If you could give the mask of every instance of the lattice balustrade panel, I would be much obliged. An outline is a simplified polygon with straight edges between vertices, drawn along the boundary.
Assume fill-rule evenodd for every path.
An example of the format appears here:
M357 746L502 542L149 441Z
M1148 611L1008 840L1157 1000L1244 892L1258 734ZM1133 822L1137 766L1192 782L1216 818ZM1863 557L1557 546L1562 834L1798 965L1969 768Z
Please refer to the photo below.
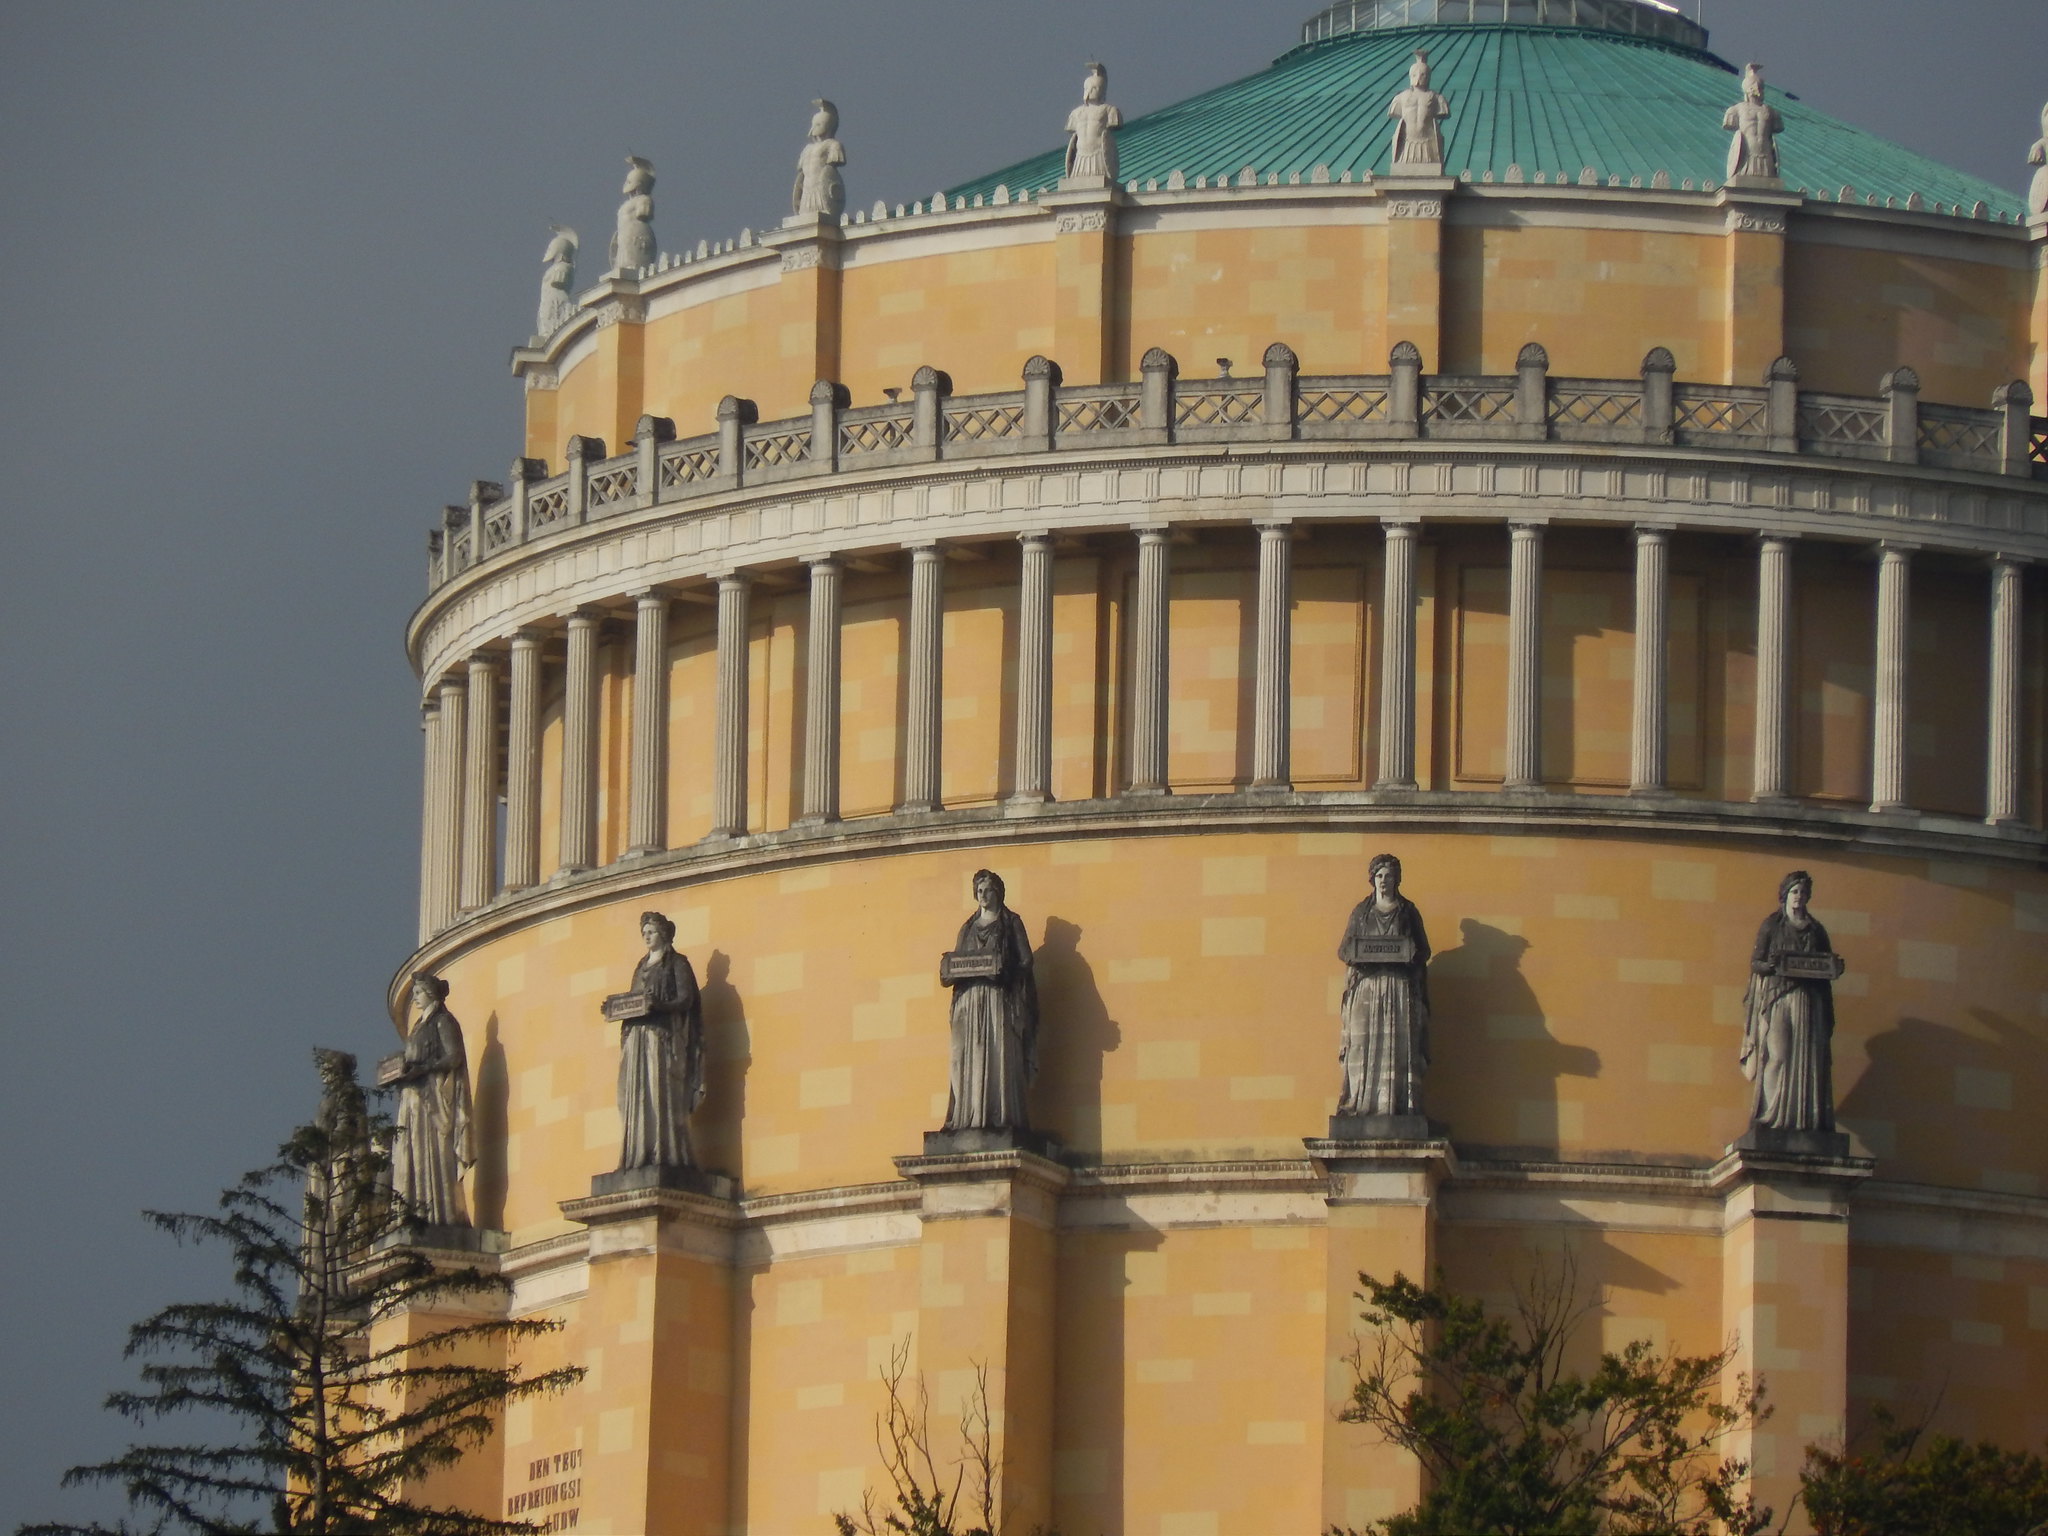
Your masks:
M1120 395L1098 399L1060 400L1058 407L1058 428L1063 433L1079 433L1127 428L1139 425L1141 420L1140 401L1136 395Z
M1802 440L1819 444L1882 447L1888 443L1887 414L1881 410L1803 401L1798 414L1798 432Z
M528 526L530 532L538 532L566 520L568 513L567 492L562 487L532 496L528 508Z
M1297 398L1296 419L1300 423L1384 422L1390 419L1390 395L1387 389L1358 388L1354 389L1304 389Z
M660 480L663 488L683 486L715 478L719 471L719 454L715 446L689 449L662 459L660 463Z
M452 573L467 569L472 563L472 547L470 534L466 531L455 536L450 543L448 558L448 569Z
M945 413L945 436L948 441L981 441L1020 437L1023 431L1023 407L1019 405L998 405L950 410Z
M512 537L512 511L509 505L503 505L486 514L484 525L485 551L487 555L510 545Z
M911 443L913 434L912 418L907 414L842 422L837 433L841 458L905 447Z
M1424 391L1421 412L1422 420L1449 425L1472 425L1513 422L1516 412L1516 393L1511 389L1468 387L1453 387Z
M1760 400L1749 400L1718 395L1679 395L1674 402L1674 425L1678 430L1711 434L1762 435L1766 432L1767 416L1765 403Z
M809 428L771 432L748 438L745 444L746 465L750 470L799 464L808 460L811 436Z
M1258 422L1263 419L1264 390L1260 387L1251 389L1183 389L1176 395L1174 417L1176 426L1214 426Z
M1935 413L1923 407L1919 426L1918 443L1921 451L1960 457L1979 458L1996 462L2002 455L2002 425L1995 416L1973 413L1967 416Z
M1560 391L1553 393L1549 407L1549 420L1555 427L1596 429L1605 428L1638 427L1642 421L1642 400L1639 393L1606 391Z
M591 474L587 485L587 506L596 507L614 504L629 499L636 494L638 481L637 466L628 465Z

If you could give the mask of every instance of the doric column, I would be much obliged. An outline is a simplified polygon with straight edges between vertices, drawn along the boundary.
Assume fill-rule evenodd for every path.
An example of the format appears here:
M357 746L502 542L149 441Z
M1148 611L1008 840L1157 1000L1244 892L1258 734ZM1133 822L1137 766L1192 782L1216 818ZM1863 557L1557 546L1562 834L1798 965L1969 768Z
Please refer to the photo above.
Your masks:
M503 885L509 892L538 884L539 868L541 632L531 629L521 629L512 636L506 774L506 829L503 862Z
M941 806L942 672L943 618L943 553L936 544L912 547L910 594L904 811L933 811Z
M454 922L458 914L462 827L463 767L466 726L466 681L453 673L437 684L438 738L432 799L434 804L430 931L438 932Z
M1635 530L1635 631L1630 787L1633 794L1660 793L1668 789L1668 668L1669 664L1668 575L1668 529L1640 524Z
M436 909L434 886L438 837L436 824L440 750L440 728L438 702L430 696L421 707L421 724L423 749L420 880L418 916L418 938L422 943L433 934Z
M600 610L585 607L568 617L561 784L559 875L568 875L593 868L596 862L598 735L599 723L598 632L603 618Z
M494 656L478 653L468 662L468 718L464 761L463 812L461 838L459 906L465 910L486 906L496 893L497 707L498 662Z
M1051 799L1053 557L1052 540L1048 532L1019 535L1022 552L1019 604L1018 668L1016 690L1015 784L1012 799L1019 802L1043 802Z
M1789 794L1790 736L1791 602L1792 598L1791 539L1770 534L1759 541L1756 659L1753 800L1783 799Z
M1139 551L1135 611L1133 619L1134 653L1132 708L1130 794L1167 794L1169 529L1157 526L1138 529Z
M1415 789L1416 607L1416 553L1417 523L1404 521L1383 522L1384 558L1381 628L1381 689L1379 765L1375 789Z
M1876 638L1876 678L1872 761L1873 767L1872 810L1882 812L1907 810L1905 744L1906 685L1908 642L1911 546L1886 542L1881 548L1878 579Z
M1257 525L1259 541L1257 594L1252 788L1267 790L1291 790L1290 743L1291 721L1291 525L1284 522L1263 522Z
M667 798L668 672L667 639L668 598L653 590L639 594L636 604L635 652L627 854L642 856L664 851L667 845Z
M747 831L750 652L749 614L750 580L744 573L728 573L719 578L717 612L717 670L714 757L714 809L711 836L741 836Z
M839 819L840 637L842 566L830 556L809 562L810 592L808 631L805 758L801 822L827 822Z
M1511 541L1506 741L1504 788L1533 789L1541 786L1541 566L1543 526L1535 523L1511 523Z
M1993 562L1987 773L1987 821L1997 825L2021 822L2021 696L2023 567L2020 561L2000 554Z

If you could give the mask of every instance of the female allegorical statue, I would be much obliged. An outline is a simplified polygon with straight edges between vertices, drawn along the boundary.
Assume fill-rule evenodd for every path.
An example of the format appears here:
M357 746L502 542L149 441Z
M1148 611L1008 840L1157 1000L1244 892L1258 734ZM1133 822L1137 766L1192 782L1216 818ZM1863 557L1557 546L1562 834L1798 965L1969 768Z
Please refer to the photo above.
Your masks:
M468 1222L461 1189L462 1174L475 1162L471 1125L472 1099L461 1027L446 1005L449 983L424 971L413 978L410 996L419 1016L406 1038L400 1069L389 1085L397 1089L398 1103L391 1159L392 1190L400 1202L401 1220L432 1226L466 1226Z
M605 1016L620 1020L622 1050L617 1092L623 1129L620 1168L695 1166L686 1120L706 1095L700 991L689 960L673 948L675 925L662 913L649 911L641 915L640 928L648 952L635 968L631 991L606 999Z
M1338 956L1350 968L1341 1004L1343 1086L1338 1116L1420 1116L1422 1075L1429 1063L1427 964L1431 951L1419 910L1400 893L1402 865L1396 856L1382 852L1371 860L1368 871L1374 894L1353 908Z
M1038 1008L1030 945L1022 919L1004 905L1005 886L1000 877L985 868L973 876L973 893L979 907L962 925L953 951L942 960L941 982L953 988L951 1007L950 1099L945 1130L1027 1128L1025 1093L1036 1071Z
M1831 1132L1835 1129L1831 1065L1831 1040L1834 1024L1831 978L1841 972L1824 926L1807 911L1814 882L1805 870L1788 873L1779 887L1779 907L1762 922L1752 952L1740 1062L1744 1076L1755 1083L1751 1125L1775 1130Z

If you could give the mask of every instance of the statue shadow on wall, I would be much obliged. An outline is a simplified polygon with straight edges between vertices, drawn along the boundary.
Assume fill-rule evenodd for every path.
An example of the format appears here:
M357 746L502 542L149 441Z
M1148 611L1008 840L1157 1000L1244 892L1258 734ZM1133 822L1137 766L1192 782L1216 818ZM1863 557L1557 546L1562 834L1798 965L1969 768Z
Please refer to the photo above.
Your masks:
M1432 1061L1424 1098L1430 1117L1448 1125L1455 1141L1525 1155L1555 1157L1562 1143L1559 1079L1598 1077L1601 1061L1594 1049L1562 1043L1551 1032L1543 1007L1521 967L1530 941L1469 917L1460 921L1460 945L1436 953L1430 965Z
M503 1230L508 1181L508 1147L509 1076L497 1013L493 1012L485 1024L485 1045L478 1058L473 1095L472 1128L475 1162L472 1177L472 1218L476 1228Z
M1654 1315L1657 1309L1632 1298L1665 1296L1679 1289L1681 1281L1622 1248L1584 1218L1569 1218L1566 1222L1523 1227L1519 1250L1493 1256L1485 1282L1470 1291L1495 1316L1516 1319L1521 1297L1536 1297L1562 1284L1570 1294L1570 1310L1578 1319L1570 1330L1562 1361L1564 1368L1588 1375L1598 1370L1603 1349L1618 1352L1633 1339L1650 1335L1625 1321ZM1608 1320L1617 1320L1621 1325L1610 1331ZM1669 1348L1669 1340L1649 1340Z
M737 1177L742 1175L741 1128L745 1120L746 1082L752 1059L751 1036L741 995L730 980L731 956L714 949L707 960L700 990L705 1041L707 1092L700 1116L701 1128L693 1122L698 1157L705 1168Z
M1869 1038L1864 1048L1869 1064L1845 1092L1841 1087L1837 1033L1838 1122L1859 1137L1885 1177L1887 1162L1953 1161L1976 1173L1990 1148L1974 1153L1968 1143L1984 1131L1997 1132L1985 1117L2048 1099L2048 1054L2041 1051L2042 1035L1995 1011L1972 1007L1966 1014L1974 1029L1912 1016L1899 1017ZM2027 1167L2016 1144L2013 1173L2042 1176L2038 1156ZM1843 999L1838 992L1837 1012L1856 1008L1862 999ZM1926 1183L1944 1182L1942 1175L1913 1174ZM2007 1135L2017 1140L2021 1122L2014 1117Z
M1121 1027L1110 1017L1087 958L1080 953L1081 926L1056 916L1046 918L1043 942L1032 957L1040 1007L1040 1069L1032 1094L1032 1123L1071 1150L1099 1158L1101 1151L1100 1111L1104 1057L1121 1045Z

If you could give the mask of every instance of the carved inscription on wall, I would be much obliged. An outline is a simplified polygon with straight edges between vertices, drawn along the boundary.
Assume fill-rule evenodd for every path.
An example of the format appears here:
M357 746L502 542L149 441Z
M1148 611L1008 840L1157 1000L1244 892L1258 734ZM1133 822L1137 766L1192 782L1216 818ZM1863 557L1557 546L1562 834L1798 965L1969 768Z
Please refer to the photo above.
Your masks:
M527 1469L529 1489L507 1498L507 1519L529 1518L545 1533L569 1532L579 1528L581 1483L580 1473L581 1449L573 1449L529 1461Z

